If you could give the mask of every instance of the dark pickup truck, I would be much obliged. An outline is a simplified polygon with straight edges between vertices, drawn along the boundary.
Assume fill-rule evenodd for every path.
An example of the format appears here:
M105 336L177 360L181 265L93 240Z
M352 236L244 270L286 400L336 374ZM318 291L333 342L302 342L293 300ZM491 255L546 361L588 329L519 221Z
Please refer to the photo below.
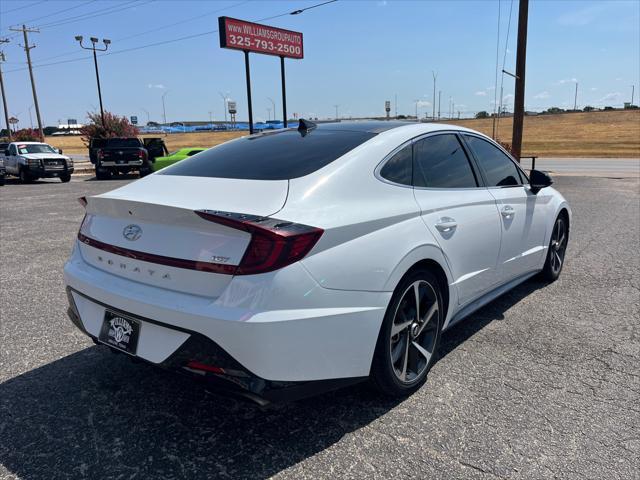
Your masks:
M153 171L152 164L157 156L162 156L167 149L161 138L147 138L143 141L134 137L130 138L91 138L89 148L90 161L95 165L96 176L98 180L108 179L115 174L126 174L137 170L142 178Z

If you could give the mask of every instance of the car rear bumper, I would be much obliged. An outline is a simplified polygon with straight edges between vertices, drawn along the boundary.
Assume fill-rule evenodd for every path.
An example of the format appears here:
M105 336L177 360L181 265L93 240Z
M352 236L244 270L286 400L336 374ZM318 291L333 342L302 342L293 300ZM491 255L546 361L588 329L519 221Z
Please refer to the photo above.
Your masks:
M357 292L325 289L317 284L300 264L294 264L278 272L253 276L234 277L223 295L215 299L173 291L126 279L90 265L83 260L80 249L76 247L65 267L65 281L78 311L78 327L94 339L98 337L107 308L122 312L140 320L141 327L136 356L160 366L183 369L185 365L175 364L186 348L193 350L194 339L205 339L209 347L202 350L220 350L225 353L225 362L232 358L235 368L266 382L304 382L368 377L379 329L392 292Z

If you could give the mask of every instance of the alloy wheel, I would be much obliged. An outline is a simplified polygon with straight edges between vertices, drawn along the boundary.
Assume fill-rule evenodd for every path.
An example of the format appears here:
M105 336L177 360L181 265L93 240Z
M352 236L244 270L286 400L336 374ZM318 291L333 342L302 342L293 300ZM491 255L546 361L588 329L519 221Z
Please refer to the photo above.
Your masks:
M419 380L430 364L434 351L437 339L440 314L440 307L437 295L432 285L424 280L417 280L406 289L397 307L393 321L390 339L390 352L393 369L398 380L404 384L412 384Z
M564 221L562 218L558 218L554 226L551 239L550 248L550 266L553 274L557 275L560 271L562 267L564 259L567 243L566 226Z

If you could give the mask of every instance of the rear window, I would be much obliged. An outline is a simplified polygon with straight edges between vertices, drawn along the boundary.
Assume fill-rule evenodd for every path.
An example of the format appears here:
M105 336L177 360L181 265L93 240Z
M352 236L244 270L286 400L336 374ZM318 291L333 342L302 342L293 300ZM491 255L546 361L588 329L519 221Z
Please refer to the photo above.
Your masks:
M305 176L327 165L351 150L375 136L375 133L356 131L335 131L318 128L307 133L304 137L296 130L290 130L247 137L222 144L183 161L163 170L158 174L171 175L266 180L282 180Z
M140 141L135 138L113 138L111 139L107 139L106 144L106 148L138 148L142 146Z

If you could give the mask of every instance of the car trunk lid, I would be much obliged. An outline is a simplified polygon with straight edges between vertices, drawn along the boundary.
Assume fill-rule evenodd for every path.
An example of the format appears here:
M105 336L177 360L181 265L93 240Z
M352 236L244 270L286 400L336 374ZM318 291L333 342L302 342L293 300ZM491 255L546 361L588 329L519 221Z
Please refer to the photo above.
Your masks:
M195 213L196 210L219 210L264 216L270 215L281 209L285 202L288 189L288 181L267 181L152 175L114 191L88 199L87 214L79 235L83 257L89 264L113 274L145 284L208 297L218 297L231 280L236 267L240 262L251 239L251 234L245 231L205 220Z

